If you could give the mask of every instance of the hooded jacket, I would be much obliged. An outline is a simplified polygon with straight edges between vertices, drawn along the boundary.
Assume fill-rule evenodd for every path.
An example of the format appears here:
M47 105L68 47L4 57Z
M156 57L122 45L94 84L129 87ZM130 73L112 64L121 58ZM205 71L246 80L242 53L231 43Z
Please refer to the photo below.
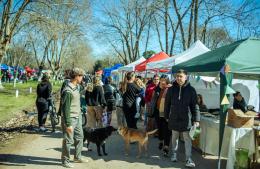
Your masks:
M200 121L200 116L199 107L197 104L197 94L195 89L191 86L189 82L186 81L184 85L183 86L179 86L179 84L175 81L172 86L168 90L165 101L165 118L169 120L168 122L168 126L170 130L173 130L181 132L185 131L189 131L191 127L193 122L197 122Z
M103 87L104 91L104 95L106 102L107 107L107 111L111 111L116 110L116 96L117 90L116 92L116 87L115 87L111 84L105 84Z

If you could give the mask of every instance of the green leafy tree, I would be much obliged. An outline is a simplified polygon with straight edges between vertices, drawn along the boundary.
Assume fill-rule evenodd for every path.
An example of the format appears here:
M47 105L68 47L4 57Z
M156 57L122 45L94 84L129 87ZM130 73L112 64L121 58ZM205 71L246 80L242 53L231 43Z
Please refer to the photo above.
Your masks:
M156 53L155 51L151 50L147 51L145 51L142 56L146 59L150 58L152 55Z

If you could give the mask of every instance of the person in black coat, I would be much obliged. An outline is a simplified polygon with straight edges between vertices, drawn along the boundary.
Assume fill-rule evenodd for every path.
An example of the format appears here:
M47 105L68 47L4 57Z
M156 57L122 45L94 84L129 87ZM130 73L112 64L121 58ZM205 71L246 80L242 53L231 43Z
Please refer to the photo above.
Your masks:
M135 75L134 72L128 72L126 75L127 82L125 94L124 92L123 97L123 111L125 115L127 126L128 128L132 128L137 129L137 118L135 118L136 112L137 114L136 103L136 99L138 95L139 95L141 91L139 87L134 83L135 79Z
M192 142L190 137L189 132L192 126L199 126L200 116L199 107L197 103L197 96L196 91L190 84L187 80L187 72L183 70L179 70L176 74L176 80L173 84L168 90L165 101L165 118L168 119L168 126L171 131L172 129L172 146L175 148L171 157L171 161L176 162L177 160L177 149L178 139L181 132L184 138L185 146L186 163L186 167L195 167L195 163L193 162L191 158Z
M101 78L97 76L92 80L94 81L92 85L91 83L91 86L87 86L87 89L85 94L85 98L87 106L87 120L88 118L87 126L91 128L102 127L102 116L104 109L106 105L106 101L105 99L104 92L103 88L101 84Z
M233 94L234 99L233 104L233 109L239 109L245 113L247 110L247 105L244 99L239 91L237 91L237 92Z
M110 126L112 118L112 112L116 110L116 95L117 91L115 86L112 83L112 78L110 76L105 79L105 85L103 86L104 92L104 94L106 102L107 110L106 108L107 118L107 126Z
M48 130L45 128L45 124L49 110L49 99L51 99L52 86L50 82L49 83L49 78L47 74L43 74L43 76L40 83L37 86L37 94L36 105L38 112L38 118L39 130L44 132Z

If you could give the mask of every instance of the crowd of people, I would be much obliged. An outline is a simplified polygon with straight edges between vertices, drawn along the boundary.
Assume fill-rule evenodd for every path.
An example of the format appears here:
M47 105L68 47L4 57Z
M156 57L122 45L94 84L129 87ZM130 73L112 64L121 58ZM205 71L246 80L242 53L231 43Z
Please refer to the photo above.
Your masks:
M74 68L65 79L61 89L60 111L63 134L62 153L62 165L69 168L73 167L70 162L70 146L75 145L75 151L74 162L85 162L81 157L81 153L83 145L82 115L82 95L87 108L87 127L94 128L98 128L111 126L112 114L116 114L118 126L125 126L129 128L138 129L137 121L143 121L144 126L147 131L158 129L156 136L158 139L158 149L161 150L164 156L170 156L169 151L172 152L170 160L175 162L179 159L177 154L179 137L182 134L185 145L186 167L196 167L192 159L192 141L189 132L192 127L199 127L200 117L200 112L207 112L208 110L203 100L202 95L198 94L187 80L187 72L184 70L179 70L175 75L174 81L171 81L167 74L155 75L150 79L145 79L140 76L136 76L134 72L127 72L123 80L117 87L111 77L107 77L103 83L100 75L95 75L92 80L82 85L84 71L78 68ZM36 103L39 115L38 119L40 131L47 131L44 126L48 111L48 100L51 96L51 85L48 81L48 76L44 75L37 88L37 98ZM245 101L239 92L234 94L234 108L240 107L244 112L245 105ZM172 149L170 151L170 142Z
M36 76L36 74L31 72L22 71L18 70L20 71L12 70L13 71L9 70L0 70L1 71L0 74L0 78L2 82L11 83L16 77L16 80L21 82L23 83L27 83L28 80Z

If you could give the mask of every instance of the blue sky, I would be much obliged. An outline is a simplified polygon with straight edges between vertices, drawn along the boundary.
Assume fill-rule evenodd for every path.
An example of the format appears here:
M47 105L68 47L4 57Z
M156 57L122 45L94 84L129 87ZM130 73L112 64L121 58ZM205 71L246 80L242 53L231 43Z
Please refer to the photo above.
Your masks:
M90 31L87 29L85 33L85 37L86 37L91 47L92 47L94 58L100 58L98 57L103 56L106 54L111 54L111 50L112 52L113 50L109 44L103 39L99 38L97 38L95 33L93 33L92 29L97 30L100 28L95 24L90 26ZM109 5L114 3L116 4L120 1L118 0L91 0L92 6L92 8L93 20L102 18L105 16L102 16L101 11L103 7L103 5ZM236 23L226 21L224 25L222 21L223 20L217 20L210 26L217 27L221 27L225 26L228 30L231 36L235 39L237 38L237 27ZM157 37L157 34L154 32L151 36L150 42L148 48L148 50L153 50L160 53L160 49ZM181 52L181 45L177 42L174 47L174 54ZM239 5L244 1L242 0L229 0L235 7ZM256 17L257 19L253 22L257 23L255 25L260 27L260 17ZM16 2L22 2L19 0L14 0L14 4L18 3ZM258 2L257 6L260 7L260 0L256 1ZM260 16L260 12L258 10L258 16ZM187 20L187 18L185 22L189 22ZM143 48L141 45L141 49ZM1 6L0 9L1 11Z
M90 44L93 49L93 55L98 58L99 57L107 53L111 53L111 50L113 50L108 43L105 42L98 39L96 39L95 35L91 33L88 33L87 36L88 39ZM229 22L227 19L223 24L223 21L217 18L213 25L211 23L211 26L216 27L221 27L225 26L228 30L233 39L237 39L237 27L236 23L232 22ZM94 0L92 6L93 17L96 18L100 18L104 17L100 14L100 10L102 9L102 4L111 3L118 3L118 0ZM148 50L153 50L159 53L160 49L156 34L152 34L151 39L152 40L149 40L154 42L149 44ZM235 7L239 5L244 1L243 0L228 0L234 5L231 5ZM181 45L177 43L175 46L175 53L180 52L181 52ZM260 24L260 17L255 21L258 24ZM257 4L260 8L260 1L258 1L259 3ZM260 14L258 11L259 16Z

